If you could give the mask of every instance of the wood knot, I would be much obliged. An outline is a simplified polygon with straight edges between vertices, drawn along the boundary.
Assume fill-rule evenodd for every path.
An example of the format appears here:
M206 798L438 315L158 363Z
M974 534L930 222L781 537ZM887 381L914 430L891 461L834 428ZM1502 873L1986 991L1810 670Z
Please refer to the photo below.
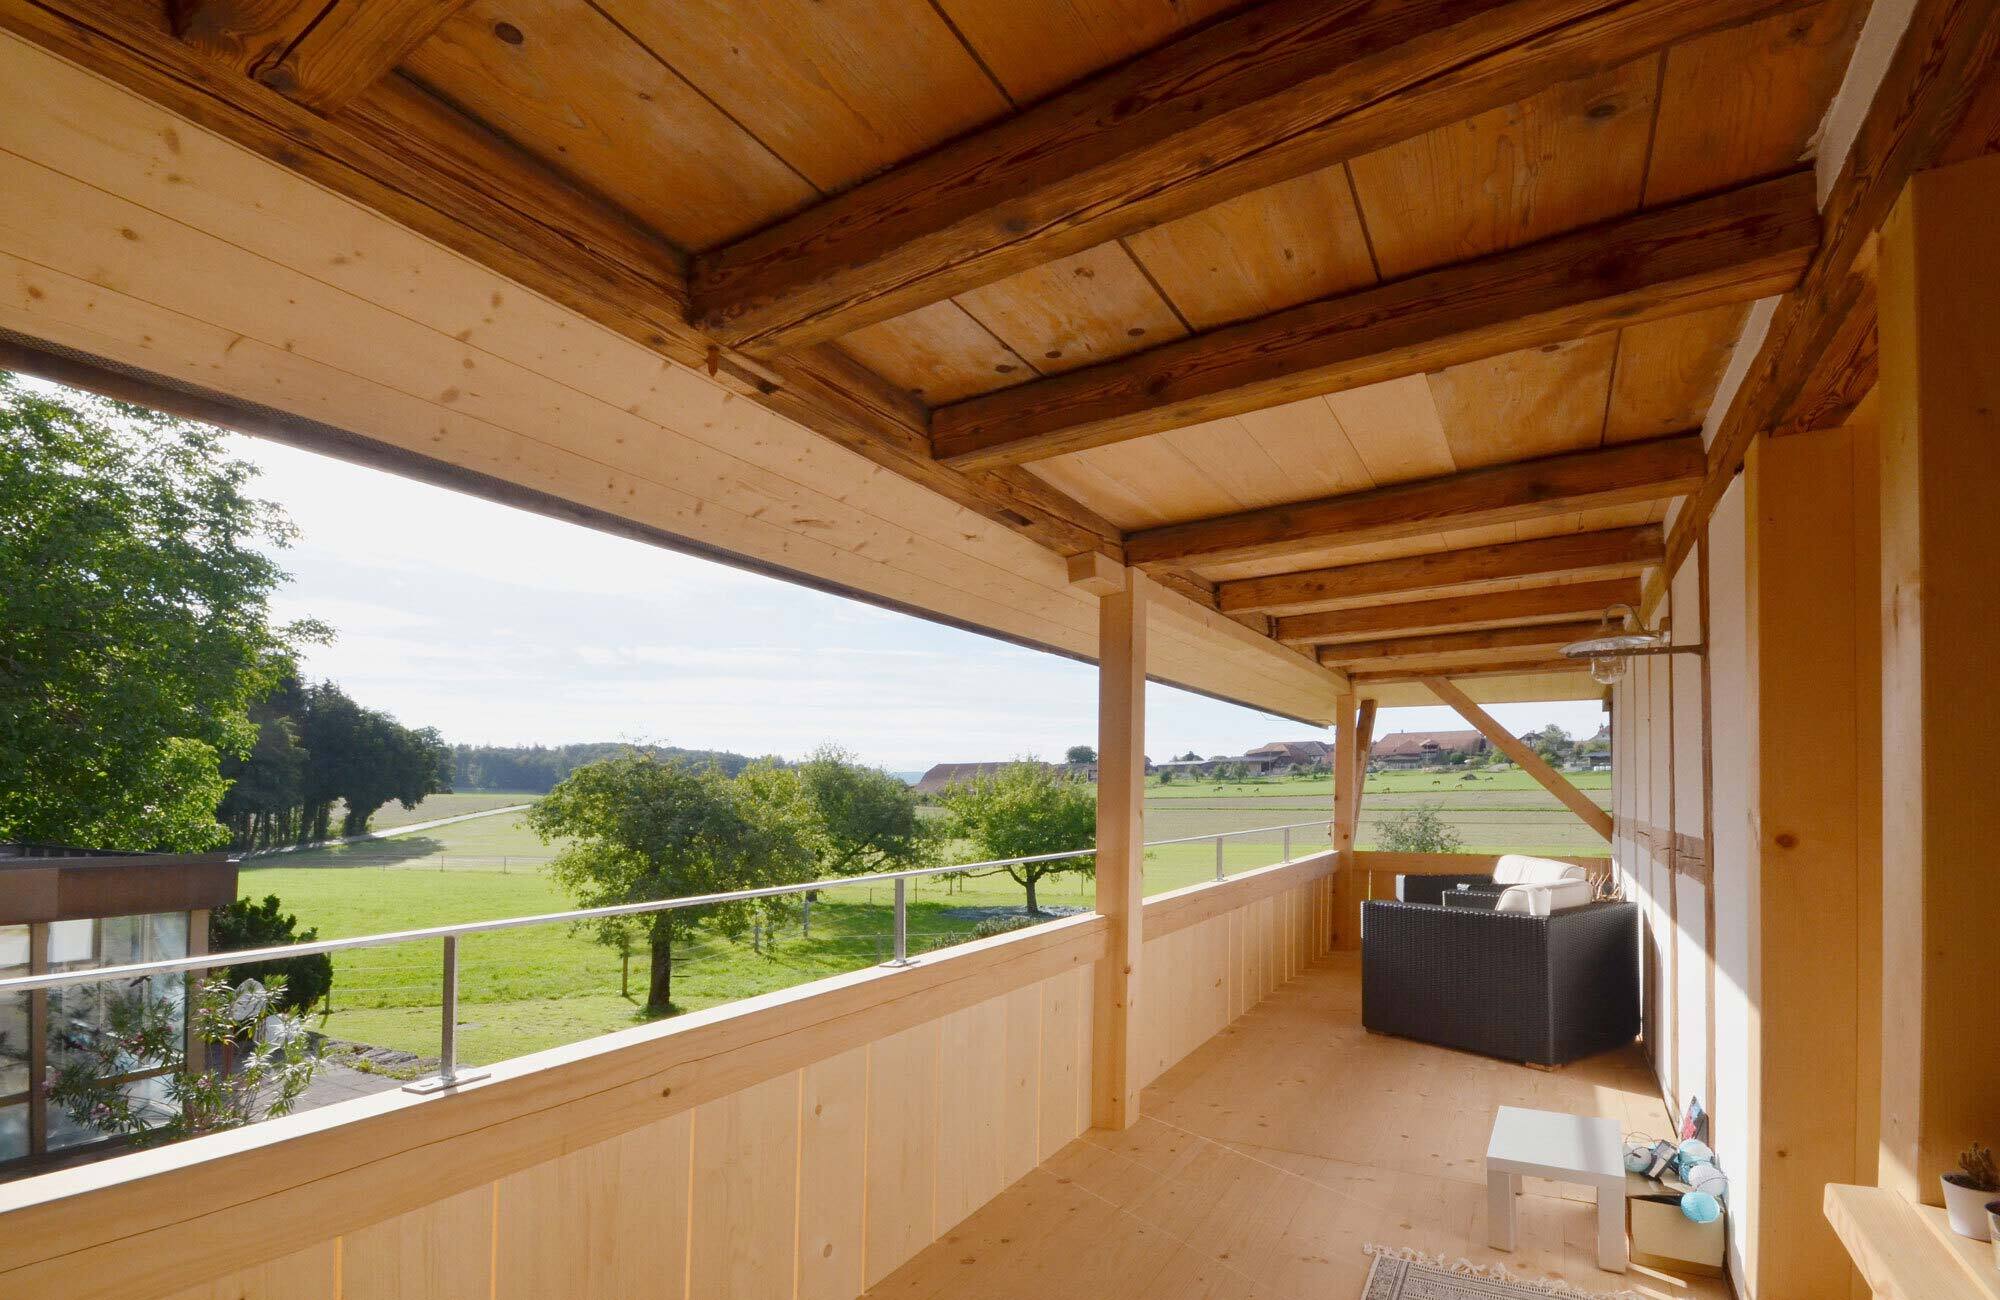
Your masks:
M1778 847L1788 850L1797 847L1798 841L1797 836L1789 832L1781 832L1775 836L1775 842Z

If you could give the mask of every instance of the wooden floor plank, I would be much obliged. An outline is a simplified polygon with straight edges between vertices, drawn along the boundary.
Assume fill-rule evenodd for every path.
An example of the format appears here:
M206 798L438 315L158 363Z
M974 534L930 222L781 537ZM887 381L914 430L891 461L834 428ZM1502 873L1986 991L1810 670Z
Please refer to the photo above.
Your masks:
M1663 1300L1722 1300L1729 1292L1720 1279L1672 1278L1638 1269L1622 1277L1595 1268L1594 1205L1587 1190L1530 1179L1520 1202L1519 1249L1509 1254L1487 1248L1483 1156L1494 1107L1509 1104L1614 1116L1623 1129L1667 1136L1667 1116L1637 1048L1547 1072L1363 1032L1359 1024L1359 962L1346 954L1315 961L1169 1070L1144 1092L1141 1121L1125 1132L1088 1131L878 1285L869 1297L977 1297L981 1300L1044 1300L1051 1295L1239 1300L1316 1300L1359 1293L1370 1263L1362 1245L1376 1242L1504 1265L1522 1275L1557 1277L1590 1291L1626 1289Z

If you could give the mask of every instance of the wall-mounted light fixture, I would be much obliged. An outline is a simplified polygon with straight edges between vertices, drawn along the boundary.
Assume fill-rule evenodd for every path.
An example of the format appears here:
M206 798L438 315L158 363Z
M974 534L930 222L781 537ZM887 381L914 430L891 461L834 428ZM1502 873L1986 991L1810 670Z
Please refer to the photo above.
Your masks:
M1631 606L1619 602L1605 609L1599 636L1562 646L1561 655L1573 659L1589 659L1592 679L1608 687L1622 680L1628 671L1630 656L1683 653L1702 654L1706 646L1699 643L1683 645L1672 644L1665 630L1647 630Z

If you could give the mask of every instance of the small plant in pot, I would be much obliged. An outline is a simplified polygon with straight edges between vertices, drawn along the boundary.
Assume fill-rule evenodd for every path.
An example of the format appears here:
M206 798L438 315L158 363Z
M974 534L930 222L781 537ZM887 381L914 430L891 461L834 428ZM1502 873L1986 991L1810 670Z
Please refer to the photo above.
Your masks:
M1941 1175L1948 1217L1953 1231L1960 1235L1977 1240L1991 1240L1986 1204L2000 1194L2000 1168L1996 1168L1991 1150L1975 1141L1960 1155L1959 1170Z

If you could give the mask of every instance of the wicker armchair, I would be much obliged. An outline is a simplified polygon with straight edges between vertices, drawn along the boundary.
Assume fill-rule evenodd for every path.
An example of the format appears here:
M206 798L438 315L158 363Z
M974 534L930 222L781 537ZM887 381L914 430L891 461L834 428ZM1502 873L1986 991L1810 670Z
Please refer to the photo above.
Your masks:
M1640 1031L1637 907L1629 903L1593 903L1544 916L1393 901L1371 901L1363 904L1363 1025L1369 1030L1538 1065L1555 1066L1630 1043Z

